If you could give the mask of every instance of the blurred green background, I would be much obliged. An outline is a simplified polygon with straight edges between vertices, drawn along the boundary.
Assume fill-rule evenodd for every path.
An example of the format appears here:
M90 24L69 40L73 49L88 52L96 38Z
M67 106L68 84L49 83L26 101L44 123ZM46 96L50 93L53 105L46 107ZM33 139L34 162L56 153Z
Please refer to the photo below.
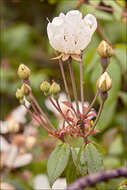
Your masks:
M19 102L16 100L15 95L16 88L20 86L21 83L17 75L17 69L20 63L26 64L32 70L31 79L32 87L36 97L43 109L47 112L44 102L45 98L41 93L39 88L41 82L45 79L51 80L54 79L60 84L63 90L63 83L57 61L52 61L51 58L59 54L52 49L49 43L47 35L47 17L50 21L61 12L67 13L66 12L71 9L79 9L84 15L91 13L97 17L98 23L98 27L93 37L91 42L84 52L83 60L84 62L84 77L85 99L87 101L91 101L96 90L96 82L101 72L100 59L97 53L97 47L102 39L106 39L115 49L116 58L111 58L108 70L113 80L113 87L109 93L109 97L106 103L101 117L97 127L102 132L94 137L94 140L102 145L104 154L104 164L106 169L116 168L122 166L127 166L127 99L127 44L126 46L127 38L127 20L126 7L127 9L126 1L122 0L53 0L3 0L0 5L1 13L1 37L0 41L1 47L0 46L1 56L0 74L1 80L0 88L1 102L1 110L0 119L4 120L12 109L19 105ZM43 163L45 168L46 160L44 162L38 162L28 167L35 174L41 173L43 167ZM75 72L77 86L79 86L79 64L73 61L73 65ZM48 111L49 116L56 125L56 120L52 113ZM68 69L67 64L65 62L64 66L69 84L70 82L67 71ZM99 103L99 99L95 106L98 110ZM41 139L45 134L40 134ZM105 8L109 8L109 10L102 10ZM18 179L14 174L13 178ZM109 184L109 190L110 188L110 182ZM45 173L46 169L43 170Z

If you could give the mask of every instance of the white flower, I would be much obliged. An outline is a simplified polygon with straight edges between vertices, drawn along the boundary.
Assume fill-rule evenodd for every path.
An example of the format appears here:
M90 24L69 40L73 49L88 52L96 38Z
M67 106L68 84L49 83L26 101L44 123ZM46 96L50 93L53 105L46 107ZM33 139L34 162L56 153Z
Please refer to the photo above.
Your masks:
M80 55L81 53L87 46L90 42L93 34L97 27L97 22L95 16L94 16L91 14L86 15L83 19L82 14L82 13L77 10L70 10L65 16L62 12L59 16L60 17L55 17L52 22L49 22L47 28L48 37L51 45L54 49L62 53L69 55Z

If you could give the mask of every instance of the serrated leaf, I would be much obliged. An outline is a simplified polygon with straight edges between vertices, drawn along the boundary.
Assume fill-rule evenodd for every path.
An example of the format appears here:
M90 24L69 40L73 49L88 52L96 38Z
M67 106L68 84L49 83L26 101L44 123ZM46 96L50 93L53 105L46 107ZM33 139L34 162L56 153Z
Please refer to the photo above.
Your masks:
M87 165L85 157L85 147L84 146L80 148L71 148L73 161L75 165L75 166L82 176L86 175L87 173Z
M86 145L85 150L86 159L88 168L88 173L95 173L103 171L104 169L102 158L102 156L99 150L91 143L90 143Z
M66 168L66 178L67 184L70 184L78 178L78 177L75 165L74 164L72 159L72 155L71 158L69 160L68 164Z
M52 186L55 181L63 172L67 165L69 158L70 152L70 148L68 144L62 144L56 147L56 148L51 154L47 164L47 170L49 178L50 185Z

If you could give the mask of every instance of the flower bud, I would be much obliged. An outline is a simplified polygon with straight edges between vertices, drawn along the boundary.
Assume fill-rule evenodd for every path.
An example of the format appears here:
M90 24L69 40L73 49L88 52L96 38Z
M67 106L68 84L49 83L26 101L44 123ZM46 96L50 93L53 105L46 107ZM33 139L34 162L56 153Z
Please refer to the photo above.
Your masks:
M45 95L49 94L50 86L51 86L49 82L45 81L43 81L40 86L40 88L42 91L42 93L43 91Z
M18 99L22 99L24 96L24 94L22 90L18 88L17 87L16 94L16 98Z
M97 85L98 89L102 92L106 92L110 90L112 86L112 80L108 73L106 72L104 72L99 78L97 81Z
M23 98L19 100L20 104L25 105L25 102L24 98Z
M28 84L24 83L23 84L21 88L21 89L24 94L25 96L26 94L26 96L30 94L31 90L31 88Z
M102 57L107 58L115 54L114 53L114 52L112 47L104 40L103 39L99 45L97 50L99 55Z
M29 78L31 70L30 72L30 70L26 65L22 64L20 64L18 70L18 75L20 79L25 80Z
M60 91L60 86L55 82L53 82L50 88L50 93L53 94L57 95Z

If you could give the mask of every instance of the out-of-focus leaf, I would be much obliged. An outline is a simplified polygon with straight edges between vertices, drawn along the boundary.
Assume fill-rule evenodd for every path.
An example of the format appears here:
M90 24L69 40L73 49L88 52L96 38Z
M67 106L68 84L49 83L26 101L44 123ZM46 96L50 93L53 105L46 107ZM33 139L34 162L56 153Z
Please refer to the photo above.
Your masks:
M107 156L106 158L105 156L103 163L104 161L104 165L105 169L108 169L106 170L110 169L117 168L121 167L120 159L116 157Z
M115 47L115 53L119 61L123 68L124 72L126 72L127 70L127 45L123 44L116 44Z
M66 0L61 0L58 5L57 8L56 13L57 15L61 12L65 13L70 10L74 9L75 5L76 7L77 1L78 0L72 0L67 2Z
M120 91L118 94L118 98L119 96L125 105L126 107L127 105L127 93L123 91Z
M116 0L116 1L121 7L125 8L126 6L126 0Z
M109 149L109 154L116 155L122 154L123 150L123 147L122 138L119 134L111 145Z
M85 15L90 13L95 15L98 19L112 21L113 20L113 16L109 13L99 10L95 8L90 5L87 5L85 4L80 7L80 11Z
M104 0L103 0L104 4L112 7L114 10L113 14L115 18L119 20L121 18L122 14L122 9L119 5L119 4L112 0L111 1L109 0L110 1Z
M88 168L88 172L91 173L96 173L104 170L103 162L102 160L102 156L100 152L92 143L88 143L85 148L85 152Z
M51 154L48 161L47 166L47 170L49 178L50 185L52 186L55 181L63 172L67 165L69 158L70 152L70 148L68 144L62 144L56 147L56 148Z
M99 5L101 1L102 0L90 0L90 3L94 5Z

